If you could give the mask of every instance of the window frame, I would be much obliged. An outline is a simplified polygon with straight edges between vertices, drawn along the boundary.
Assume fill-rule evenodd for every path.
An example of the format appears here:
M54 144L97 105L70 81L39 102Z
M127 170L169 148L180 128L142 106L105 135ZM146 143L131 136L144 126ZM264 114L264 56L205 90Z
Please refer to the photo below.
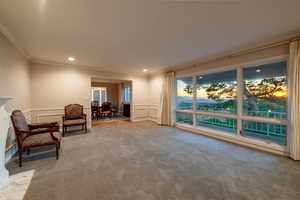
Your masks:
M290 90L289 61L289 55L284 55L280 56L274 57L238 64L229 66L220 67L216 69L205 70L201 70L196 72L187 74L180 76L175 76L174 92L175 92L174 98L174 102L176 102L177 92L177 79L181 78L185 78L192 77L193 81L193 110L178 110L175 105L174 113L175 119L174 118L175 126L180 127L186 126L190 129L194 130L198 130L201 132L206 132L214 134L217 134L217 136L240 140L247 143L269 148L277 150L281 152L288 152L290 144L289 140L290 136L289 133L290 127L289 123L290 109L290 92L287 98L287 104L286 108L287 112L287 119L282 119L262 117L252 116L247 116L243 114L243 94L244 84L243 73L243 69L278 62L285 61L287 64L286 70L286 74L288 86L288 91ZM196 84L196 80L197 76L216 73L229 71L230 70L236 70L237 75L236 79L237 83L237 95L236 99L237 103L237 114L230 114L196 110L197 89ZM274 124L279 125L285 125L287 128L286 136L287 138L287 144L283 145L267 141L247 137L242 135L242 121L250 121L266 123ZM224 131L216 130L212 130L208 128L202 127L196 125L196 115L199 114L211 116L228 118L237 120L237 130L236 134L229 134ZM193 115L193 126L176 122L176 112L189 113Z

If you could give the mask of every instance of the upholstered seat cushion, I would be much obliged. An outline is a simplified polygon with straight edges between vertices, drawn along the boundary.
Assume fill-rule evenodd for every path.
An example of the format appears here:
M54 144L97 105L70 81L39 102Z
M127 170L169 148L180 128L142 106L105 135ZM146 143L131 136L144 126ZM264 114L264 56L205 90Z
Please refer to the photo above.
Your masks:
M62 123L66 126L75 125L81 125L86 123L86 120L84 119L75 119L71 120L67 120Z
M26 137L24 141L23 142L23 147L26 147L38 145L50 144L52 143L54 144L55 142L51 136L50 133L45 133L43 134L32 135L27 137ZM60 141L61 139L61 133L59 132L54 132L53 135L55 137Z
M34 123L28 124L29 128L31 129L44 128L57 127L59 126L59 122L51 122L49 123Z
M33 129L30 131L34 134L39 133L44 133L49 132L49 128L35 128L37 129ZM53 127L54 131L58 131L58 127Z

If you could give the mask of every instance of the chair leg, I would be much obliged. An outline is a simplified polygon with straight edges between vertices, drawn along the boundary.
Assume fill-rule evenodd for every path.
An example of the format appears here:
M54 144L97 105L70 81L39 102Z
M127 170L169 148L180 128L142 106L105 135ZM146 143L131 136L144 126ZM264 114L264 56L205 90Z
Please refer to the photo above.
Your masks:
M63 134L62 134L64 138L65 134L65 126L63 126Z
M30 149L27 149L27 155L30 155Z
M56 144L56 160L60 159L59 158L59 144Z
M22 167L22 150L19 150L19 167Z
M58 144L58 149L61 153L62 152L61 145L61 140Z
M85 133L87 133L87 123L85 123L84 127L85 125Z

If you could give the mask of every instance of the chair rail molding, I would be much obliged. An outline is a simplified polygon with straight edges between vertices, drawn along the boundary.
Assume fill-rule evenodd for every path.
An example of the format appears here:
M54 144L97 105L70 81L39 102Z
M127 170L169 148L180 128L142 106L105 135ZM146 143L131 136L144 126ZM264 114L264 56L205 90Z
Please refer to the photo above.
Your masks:
M6 168L5 167L5 150L6 142L10 120L9 115L5 109L5 106L9 100L14 99L10 97L0 97L0 178L0 187L4 186L8 181L9 174Z

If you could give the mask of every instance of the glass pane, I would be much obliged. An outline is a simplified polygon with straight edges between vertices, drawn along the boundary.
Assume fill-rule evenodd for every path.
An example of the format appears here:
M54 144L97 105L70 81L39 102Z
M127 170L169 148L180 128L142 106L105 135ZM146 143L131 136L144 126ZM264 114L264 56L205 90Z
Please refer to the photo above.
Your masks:
M93 90L93 101L99 101L100 97L100 90Z
M123 102L126 103L130 103L131 99L131 88L130 87L127 87L123 88Z
M100 95L101 93L100 97L101 95L100 100L101 104L107 101L107 98L106 89L102 89L99 91L101 91Z
M131 88L128 88L128 93L127 102L130 103L131 101Z
M217 130L223 131L231 133L236 133L237 129L237 120L233 119L217 117L204 115L198 115L200 114L196 115L196 124L197 126L201 126L207 128L211 128Z
M236 102L236 92L237 88L236 75L236 70L229 71L211 74L205 75L197 76L197 95L196 108L197 110L214 112L218 112L230 114L235 114L237 109Z
M193 115L188 113L184 113L176 112L176 122L181 123L190 124L188 125L193 125Z
M182 78L176 79L177 87L176 105L176 109L183 110L192 110L193 108L193 90L192 77L187 77L189 78Z
M277 125L266 123L255 122L247 121L243 121L243 130L242 132L243 136L250 137L262 140L280 144L282 145L286 145L287 141L286 134L286 126L284 125Z
M279 62L277 63L267 64L265 65L247 68L245 68L243 73L244 77L244 94L243 109L244 115L262 117L285 119L287 114L287 101L288 93L287 89L286 70L287 62Z

